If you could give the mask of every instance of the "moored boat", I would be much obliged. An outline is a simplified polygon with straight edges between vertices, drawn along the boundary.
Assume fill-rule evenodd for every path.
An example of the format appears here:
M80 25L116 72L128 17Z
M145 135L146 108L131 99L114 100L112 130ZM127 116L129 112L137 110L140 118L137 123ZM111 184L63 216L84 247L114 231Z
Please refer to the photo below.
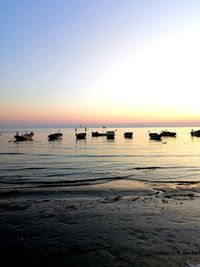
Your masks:
M76 138L79 139L86 139L86 133L76 133Z
M124 134L124 138L132 138L133 136L133 132L125 132Z
M96 132L92 132L92 137L96 137L105 136L108 134L104 133L99 133L97 130Z
M192 135L190 136L200 137L200 130L196 130L196 131L192 129L190 133Z
M98 137L103 136L107 136L106 129L106 128L104 125L102 128L102 132L97 132L99 131L93 132L92 133L92 137Z
M86 135L87 129L86 128L82 128L81 125L79 128L75 128L76 135L76 139L86 139L86 137L87 133ZM84 132L78 132L78 130L81 130L84 129Z
M165 130L166 131L161 131L160 135L161 135L162 138L163 136L166 137L176 137L176 132L172 132Z
M62 132L61 134L59 130L57 133L55 133L48 135L48 136L49 141L52 141L61 139L63 135Z
M106 133L107 139L114 139L115 137L115 132L113 131L107 131Z
M161 136L162 138L161 134L155 133L149 133L149 136L151 140L154 140L161 141Z
M15 140L13 142L29 141L33 141L33 137L34 133L31 131L30 133L26 132L25 134L19 135L18 131L17 130L15 137L14 135Z

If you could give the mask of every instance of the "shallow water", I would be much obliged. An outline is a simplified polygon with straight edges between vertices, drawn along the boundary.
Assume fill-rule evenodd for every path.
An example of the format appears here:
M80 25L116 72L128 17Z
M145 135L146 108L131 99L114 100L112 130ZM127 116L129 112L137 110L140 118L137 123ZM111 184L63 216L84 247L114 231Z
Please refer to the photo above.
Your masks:
M101 184L109 181L130 180L136 181L137 180L158 183L162 182L185 183L200 183L200 138L190 136L191 128L170 128L169 130L177 132L177 138L163 137L162 142L156 141L150 141L148 135L148 131L155 132L159 132L166 128L116 128L115 140L107 140L106 137L100 137L92 138L91 132L102 129L87 129L87 140L76 140L74 129L65 128L59 130L63 133L63 137L61 141L48 142L48 134L56 132L58 129L28 129L34 131L34 142L21 142L17 143L9 142L15 134L16 130L2 130L0 137L0 188L1 192L12 190L41 190L45 189L58 190L68 186L78 186L87 184ZM123 133L127 131L133 131L133 139L124 139ZM16 129L22 134L26 131L22 129Z
M87 140L76 140L74 129L65 128L61 130L63 134L63 141L49 142L47 136L58 129L34 129L34 142L9 143L17 130L1 130L0 141L0 208L2 216L0 223L0 253L2 266L110 266L114 267L125 266L160 266L164 267L197 265L200 261L200 211L200 138L191 138L190 133L190 128L169 129L177 132L177 138L164 138L161 142L149 140L148 131L159 132L163 129L135 128L129 129L117 128L115 140L108 140L104 137L92 138L91 133L93 129L88 129ZM124 131L134 131L133 139L124 139ZM25 130L18 131L22 134Z

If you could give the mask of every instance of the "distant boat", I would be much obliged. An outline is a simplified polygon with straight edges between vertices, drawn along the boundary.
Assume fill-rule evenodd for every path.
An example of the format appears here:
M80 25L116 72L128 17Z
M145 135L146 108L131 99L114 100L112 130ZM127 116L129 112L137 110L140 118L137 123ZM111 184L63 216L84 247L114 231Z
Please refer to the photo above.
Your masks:
M106 129L106 128L104 125L102 128L102 132L97 132L99 131L93 132L92 133L92 137L98 137L103 136L107 136Z
M86 135L87 129L86 128L82 128L81 126L77 128L75 128L76 134L76 139L86 139ZM81 130L84 129L84 132L79 132L77 131Z
M193 136L200 137L200 130L198 130L194 131L193 128L190 133L192 137Z
M160 134L162 138L162 136L167 137L176 137L176 132L171 132L166 130L164 132L163 130Z
M105 136L108 134L104 133L99 133L97 130L96 132L92 132L92 137L96 137Z
M161 141L161 136L162 138L161 134L155 133L149 133L149 136L151 140L156 140Z
M28 133L27 131L25 134L19 135L18 131L17 131L15 136L13 137L15 138L14 142L29 141L33 141L32 136L33 138L34 133L32 132Z
M115 132L113 131L107 131L106 133L107 139L114 139L115 137Z
M132 138L133 136L133 132L125 132L124 134L124 138Z
M60 133L60 129L57 133L55 133L48 135L49 142L50 141L52 141L61 139L63 135L64 134Z

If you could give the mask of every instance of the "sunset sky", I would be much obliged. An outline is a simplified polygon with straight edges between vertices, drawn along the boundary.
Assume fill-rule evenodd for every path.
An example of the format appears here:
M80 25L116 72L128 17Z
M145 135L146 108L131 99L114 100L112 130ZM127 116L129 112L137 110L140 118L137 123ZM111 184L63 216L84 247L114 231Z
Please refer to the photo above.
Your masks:
M147 123L169 123L191 125L200 125L200 0L77 0L0 0L0 108L0 127L16 125L64 125L89 124L100 125L126 123L140 124Z

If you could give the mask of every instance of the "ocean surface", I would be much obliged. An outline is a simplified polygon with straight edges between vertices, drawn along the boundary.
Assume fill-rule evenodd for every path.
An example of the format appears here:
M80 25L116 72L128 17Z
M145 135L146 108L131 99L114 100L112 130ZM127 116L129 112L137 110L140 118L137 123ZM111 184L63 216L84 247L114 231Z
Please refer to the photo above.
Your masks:
M0 192L5 192L11 190L23 190L27 191L38 190L61 190L65 187L72 186L79 186L91 184L100 184L112 181L126 180L131 181L141 181L157 183L165 182L170 183L196 183L200 182L200 138L190 136L191 128L167 128L171 131L176 131L178 137L163 137L162 141L157 141L149 140L148 131L155 132L159 132L166 128L110 128L106 130L116 130L114 140L107 140L106 137L92 137L91 132L97 130L101 132L101 129L95 128L96 129L88 128L86 140L76 140L74 128L64 128L59 130L64 134L62 140L58 141L48 141L48 134L56 132L59 129L43 129L24 129L0 130ZM16 143L11 140L17 131L21 134L27 130L34 131L33 142L20 142ZM133 131L133 139L125 139L123 134L127 131Z

